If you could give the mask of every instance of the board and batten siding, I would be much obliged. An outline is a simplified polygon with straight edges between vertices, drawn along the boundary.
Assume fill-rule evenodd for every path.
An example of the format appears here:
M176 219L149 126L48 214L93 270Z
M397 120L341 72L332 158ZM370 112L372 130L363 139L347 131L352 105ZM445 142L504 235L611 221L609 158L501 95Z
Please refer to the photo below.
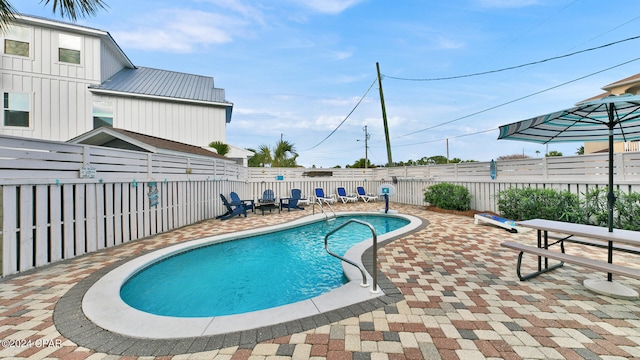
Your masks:
M9 127L0 126L0 134L23 137L65 141L92 129L92 94L86 89L91 85L99 84L101 79L100 58L100 38L84 34L60 31L48 28L28 26L31 30L30 57L25 57L2 54L1 82L0 91L30 94L31 115L29 128ZM58 62L58 40L60 32L82 37L81 64L71 64Z
M2 92L9 92L26 93L31 95L31 123L29 128L9 127L0 127L0 133L4 135L62 141L75 137L92 129L92 104L91 95L87 90L88 83L67 78L33 76L29 74L17 73L2 71Z
M25 57L5 54L2 51L2 71L22 72L36 74L43 77L59 78L69 78L95 84L100 82L101 69L99 60L101 41L98 37L54 29L24 25L32 30L32 41L30 45L30 57ZM82 42L81 57L81 64L71 64L58 61L58 49L59 37L61 33L80 37ZM4 44L4 38L0 33L0 38Z
M100 76L102 81L105 81L114 75L126 66L119 60L120 58L114 51L111 47L106 44L107 43L101 42L100 57L97 57L94 61L98 62L101 69L101 74Z
M226 142L226 111L224 106L213 106L197 105L178 102L153 100L131 97L120 97L106 95L96 96L96 100L112 102L114 106L114 127L126 129L136 132L171 140L199 146L206 146L213 141Z

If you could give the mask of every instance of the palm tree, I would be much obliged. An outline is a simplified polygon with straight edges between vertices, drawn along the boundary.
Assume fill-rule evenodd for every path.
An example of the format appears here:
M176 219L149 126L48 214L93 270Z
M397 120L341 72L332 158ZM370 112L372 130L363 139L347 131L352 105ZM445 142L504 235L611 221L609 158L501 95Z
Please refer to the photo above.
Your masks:
M285 140L280 140L276 145L274 149L274 154L271 163L272 167L293 167L297 166L296 159L299 156L295 150L294 144L289 142Z
M267 144L260 145L257 151L249 149L256 154L249 159L249 166L256 167L262 167L269 165L272 167L297 167L296 159L298 155L295 150L294 144L291 143L285 140L280 140L272 150Z
M249 148L247 150L251 151L255 154L248 159L248 167L264 167L271 164L272 158L271 153L271 149L266 145L264 144L259 146L258 150L253 149Z
M365 161L369 159L364 160L366 159L364 158L360 158L359 160L355 161L353 165L348 165L345 167L350 168L375 168L376 166L372 164L370 160L366 163L366 167L365 165Z
M225 155L230 152L228 151L230 150L229 145L224 143L220 141L214 141L209 144L209 147L214 148L219 155Z
M41 0L40 2L46 5L52 2L53 9L53 13L57 12L63 17L69 18L73 21L80 17L84 17L95 14L98 10L107 8L108 7L103 0ZM16 10L15 9L8 0L0 0L0 30L5 30L8 25L15 19Z

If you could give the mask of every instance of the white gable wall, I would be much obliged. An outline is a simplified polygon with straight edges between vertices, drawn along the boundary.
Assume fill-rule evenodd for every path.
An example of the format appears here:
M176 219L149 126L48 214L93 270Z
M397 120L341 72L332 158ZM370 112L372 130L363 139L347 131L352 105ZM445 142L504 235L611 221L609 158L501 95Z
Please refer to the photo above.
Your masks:
M199 146L206 146L213 141L226 142L226 112L225 107L198 105L169 101L163 101L132 97L124 97L108 95L100 95L94 94L94 98L99 101L112 102L114 109L113 127L120 128L153 136Z
M124 68L123 64L119 60L119 58L112 47L108 46L104 41L101 44L100 58L96 57L95 60L99 62L99 67L101 64L101 79L108 79Z

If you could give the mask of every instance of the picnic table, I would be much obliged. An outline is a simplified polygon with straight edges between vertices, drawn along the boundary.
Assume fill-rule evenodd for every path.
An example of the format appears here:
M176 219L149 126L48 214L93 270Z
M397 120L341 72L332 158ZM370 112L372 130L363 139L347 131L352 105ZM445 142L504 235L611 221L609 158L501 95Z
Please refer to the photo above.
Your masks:
M635 253L640 253L640 232L627 230L615 229L610 233L607 228L597 226L571 223L542 219L534 219L518 222L516 225L537 230L537 247L510 241L503 242L502 246L520 251L516 270L519 278L523 281L563 266L565 262L570 263L605 272L608 274L606 279L587 279L582 283L589 289L598 293L620 298L637 299L639 296L637 291L612 280L612 275L616 274L637 279L640 279L640 268L633 268L612 263L614 252L622 246L631 246L638 249ZM599 246L598 240L606 242L607 262L565 253L565 241L570 241L574 237L582 237L595 240L595 242L587 241L575 241L585 245ZM526 252L537 256L538 270L526 275L521 275L522 256ZM559 238L551 238L549 232L567 235ZM549 265L549 258L561 261L553 265ZM556 245L560 246L560 252L548 249ZM553 242L549 243L550 238ZM625 251L629 252L627 247Z

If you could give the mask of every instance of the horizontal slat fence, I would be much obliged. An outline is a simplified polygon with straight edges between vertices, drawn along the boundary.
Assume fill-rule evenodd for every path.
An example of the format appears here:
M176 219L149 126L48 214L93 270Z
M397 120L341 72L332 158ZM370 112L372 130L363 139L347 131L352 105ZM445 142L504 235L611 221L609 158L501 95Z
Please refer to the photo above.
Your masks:
M227 194L231 191L248 192L249 187L246 181L246 169L230 161L205 157L185 157L143 153L132 151L0 136L0 214L2 256L1 261L2 276L13 274L55 262L164 232L217 216L225 211L218 194ZM95 168L95 177L81 179L79 170L84 167ZM150 195L157 190L157 205L152 203Z
M605 187L608 180L608 154L497 161L495 180L490 177L490 163L486 162L423 166L365 169L247 168L230 161L205 157L174 156L5 136L0 136L0 236L2 276L18 273L33 268L135 240L215 217L225 211L218 195L236 191L242 199L259 199L266 188L273 190L278 198L288 197L292 188L300 189L305 196L313 196L315 188L323 188L326 194L334 194L339 186L353 194L357 186L363 186L368 193L375 193L382 183L393 183L397 193L390 200L397 203L423 205L423 190L434 184L445 182L462 185L468 188L472 196L472 209L497 212L496 194L502 190L514 187L554 188L581 194L595 187ZM615 154L615 185L624 192L640 192L640 151ZM149 197L155 183L159 201L154 207ZM81 177L81 168L95 171L95 177Z

